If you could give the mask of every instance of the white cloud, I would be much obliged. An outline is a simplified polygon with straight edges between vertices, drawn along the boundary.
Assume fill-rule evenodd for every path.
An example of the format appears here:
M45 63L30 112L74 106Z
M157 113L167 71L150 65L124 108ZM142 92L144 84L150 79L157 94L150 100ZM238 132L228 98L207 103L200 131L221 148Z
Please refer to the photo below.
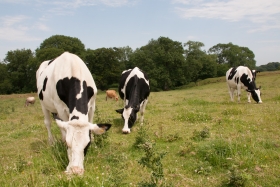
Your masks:
M28 23L29 17L22 15L19 15L15 16L5 16L0 18L0 40L13 41L32 41L39 40L41 39L30 35L30 31L35 30L41 30L45 31L48 30L47 26L41 23L33 24L35 25L31 26Z
M247 0L230 0L226 1L220 0L211 0L213 1L205 0L190 1L188 0L172 0L172 3L176 5L180 4L180 6L175 7L175 8L180 16L186 19L197 18L215 19L219 19L231 21L248 21L252 23L262 23L258 29L252 29L255 30L260 30L276 28L279 29L280 25L279 19L280 13L280 0L253 0L255 1ZM269 27L269 25L273 25L273 27Z

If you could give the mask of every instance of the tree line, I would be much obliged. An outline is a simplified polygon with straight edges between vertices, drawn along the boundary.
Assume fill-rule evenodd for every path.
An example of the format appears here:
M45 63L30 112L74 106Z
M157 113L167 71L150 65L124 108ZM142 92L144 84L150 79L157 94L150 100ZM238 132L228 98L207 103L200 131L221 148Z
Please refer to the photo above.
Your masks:
M0 94L25 93L36 92L36 72L41 63L46 60L50 60L55 58L66 51L76 54L83 60L89 69L96 83L98 89L104 90L117 87L122 71L136 66L143 70L149 75L151 88L152 91L170 90L202 79L224 76L226 71L231 67L235 66L244 65L255 70L256 66L255 55L249 48L236 45L231 43L212 46L208 51L202 50L204 46L203 42L193 41L189 41L185 43L174 41L166 37L160 37L157 39L151 39L148 44L134 50L128 46L124 47L119 47L91 49L85 49L85 45L77 38L61 35L55 35L43 41L35 51L28 49L19 49L7 52L5 59L0 64Z

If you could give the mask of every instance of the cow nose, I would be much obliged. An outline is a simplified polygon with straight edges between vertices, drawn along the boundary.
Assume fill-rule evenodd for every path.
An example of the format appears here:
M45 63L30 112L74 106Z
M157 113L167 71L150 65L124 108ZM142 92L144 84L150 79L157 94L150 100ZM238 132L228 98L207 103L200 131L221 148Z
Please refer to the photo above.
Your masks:
M263 102L261 101L257 102L260 104Z
M83 175L84 171L85 170L77 166L73 166L72 168L71 166L72 173L78 175Z

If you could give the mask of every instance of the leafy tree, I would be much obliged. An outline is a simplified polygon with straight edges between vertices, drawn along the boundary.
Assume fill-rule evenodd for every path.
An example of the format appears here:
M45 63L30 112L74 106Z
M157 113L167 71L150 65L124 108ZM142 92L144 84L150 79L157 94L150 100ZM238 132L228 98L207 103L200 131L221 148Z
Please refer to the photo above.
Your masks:
M134 68L134 64L133 63L130 59L132 54L133 54L133 52L132 48L131 48L128 46L124 47L117 48L119 49L119 56L120 56L119 58L120 62L124 63L125 67L125 69L130 69Z
M209 78L216 77L217 73L217 64L215 60L216 59L216 55L208 55L206 52L201 49L205 45L201 42L193 41L189 41L183 45L188 48L185 49L185 55L187 64L185 72L187 72L188 73L189 81L193 81L195 82L199 79L204 79Z
M268 64L264 65L262 65L256 68L257 70L262 71L273 71L280 70L280 63L278 62L269 62Z
M208 53L217 55L217 63L221 64L225 64L226 62L231 67L241 66L240 65L246 66L252 69L254 69L256 65L256 61L254 60L255 56L254 54L249 48L245 47L241 47L237 45L231 44L233 43L229 43L227 44L218 44L212 47L208 50Z
M7 71L9 75L9 80L12 84L13 85L12 89L12 93L24 93L32 91L36 91L36 79L37 61L33 54L33 52L29 49L23 49L21 50L9 51L4 61L7 65Z
M135 66L137 66L142 69L148 74L150 78L150 82L152 90L167 90L172 89L177 86L180 86L186 83L185 73L183 68L185 64L185 60L183 54L184 53L182 45L180 42L173 41L170 39L165 37L161 37L156 40L151 40L147 45L140 48L135 51L131 58Z
M12 87L13 87L11 82L9 76L7 68L7 65L3 63L0 63L0 94L11 94L12 92Z
M61 35L54 35L47 39L42 42L39 48L36 49L36 56L40 62L42 62L46 60L50 60L55 58L61 54L65 51L67 51L77 55L83 59L83 56L85 51L85 47L84 45L78 38Z
M88 49L85 56L85 61L89 69L93 75L95 81L98 89L104 90L109 88L112 84L116 84L119 80L122 72L125 68L123 63L120 61L120 57L121 51L117 48L101 48L94 50Z

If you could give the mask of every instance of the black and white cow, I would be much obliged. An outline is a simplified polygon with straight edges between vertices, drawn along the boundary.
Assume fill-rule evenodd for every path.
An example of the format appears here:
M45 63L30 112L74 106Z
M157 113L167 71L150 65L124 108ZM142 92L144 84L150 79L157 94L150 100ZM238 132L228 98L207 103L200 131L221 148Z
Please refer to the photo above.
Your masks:
M239 67L230 68L226 73L226 79L229 91L230 97L231 97L231 101L234 101L234 91L237 90L238 102L240 102L241 88L247 89L246 90L247 92L248 102L251 102L250 97L252 94L252 98L258 103L262 103L261 97L260 88L257 88L254 79L255 81L255 77L252 74L251 70L247 67L243 66L239 66Z
M57 124L60 128L62 135L62 139L66 142L68 149L67 151L68 155L69 163L66 169L66 172L76 174L83 174L84 170L83 161L88 147L89 147L91 140L91 132L98 134L102 134L111 127L111 124L92 124L95 108L95 102L97 91L95 83L89 70L82 60L77 56L68 52L65 52L53 60L44 61L40 66L36 73L38 94L45 119L44 120L47 129L50 142L53 143L53 137L51 131L51 117L50 113L53 113Z
M150 93L150 89L148 76L141 70L137 67L133 68L135 69L131 69L123 71L121 77L119 85L119 93L120 97L124 100L124 108L115 111L121 114L122 114L122 118L124 119L124 126L122 130L123 133L130 133L130 130L135 122L137 118L137 113L140 109L141 119L140 117L140 122L143 123L144 114L146 105L148 101L148 97Z

